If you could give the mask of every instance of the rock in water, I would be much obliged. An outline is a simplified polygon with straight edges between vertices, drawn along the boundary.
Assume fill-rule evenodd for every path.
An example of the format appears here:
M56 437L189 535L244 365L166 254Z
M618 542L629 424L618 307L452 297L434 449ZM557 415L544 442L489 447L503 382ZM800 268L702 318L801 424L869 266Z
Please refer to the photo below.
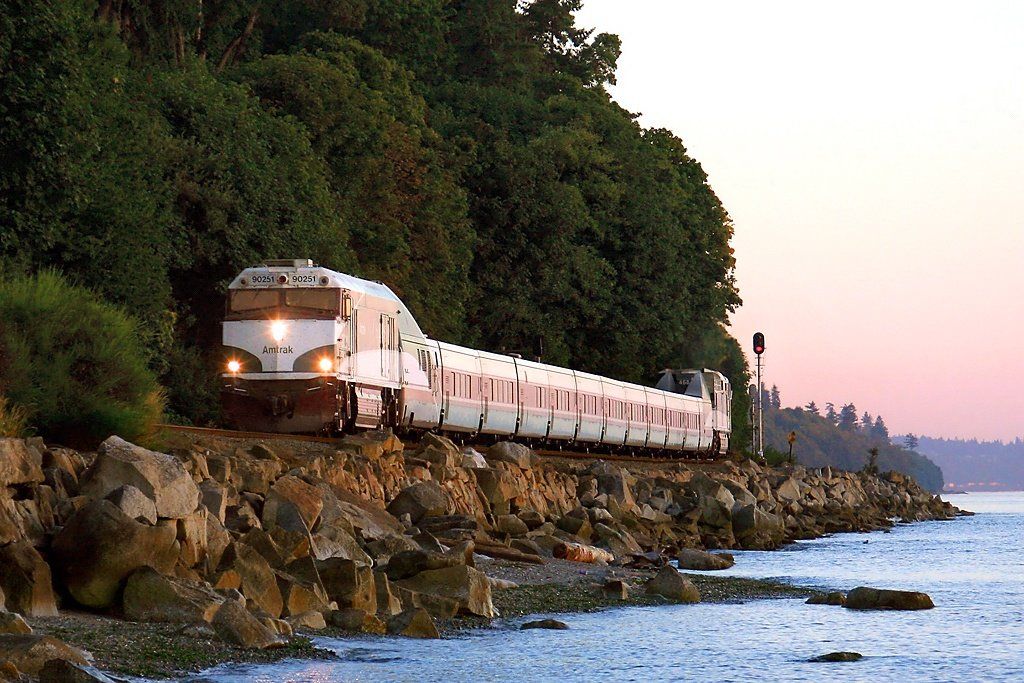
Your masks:
M864 657L860 653L844 651L838 651L814 657L809 660L811 662L853 662L861 659Z
M678 553L677 558L679 569L698 570L721 570L730 568L735 564L733 559L691 548L684 548Z
M28 541L19 541L0 548L0 607L3 607L5 595L7 609L29 616L57 616L56 598L53 591L51 572L49 567L42 557Z
M432 618L427 611L421 608L415 608L401 613L393 617L388 621L387 628L389 634L411 637L436 639L440 637Z
M105 608L113 604L124 580L135 570L145 566L151 566L164 573L170 573L177 559L179 548L176 538L176 527L173 523L150 526L131 519L109 500L96 500L85 506L74 515L54 540L52 554L59 578L75 600L84 607Z
M520 627L521 630L536 629L561 630L565 630L569 628L568 625L563 622L553 619L544 619L523 623Z
M384 635L387 631L387 626L376 616L368 613L363 610L352 608L332 611L328 620L332 626L348 631Z
M934 608L934 604L931 598L927 594L920 592L879 589L867 587L858 587L848 593L844 607L851 609L880 610L921 610Z
M695 585L671 566L666 566L661 568L656 576L645 584L645 590L647 594L659 595L673 601L683 603L695 603L700 602L701 596Z
M199 489L180 461L169 455L148 450L130 443L113 435L101 444L95 461L83 477L82 494L101 499L125 484L130 484L154 501L159 518L178 518L185 517L197 508L200 497Z
M0 635L0 661L7 660L23 673L38 676L46 663L54 659L63 659L81 665L88 665L83 652L51 636L39 635Z
M846 595L841 592L830 592L828 593L815 595L807 599L806 604L843 606L846 601Z

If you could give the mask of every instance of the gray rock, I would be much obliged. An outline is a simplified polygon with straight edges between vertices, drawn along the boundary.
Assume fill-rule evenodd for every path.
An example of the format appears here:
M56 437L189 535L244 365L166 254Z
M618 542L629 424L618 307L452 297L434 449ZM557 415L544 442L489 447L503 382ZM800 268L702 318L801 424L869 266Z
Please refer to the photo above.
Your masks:
M858 587L848 593L844 607L851 609L882 610L921 610L934 608L934 604L931 598L927 594L920 592L879 589L867 587Z
M137 521L147 523L151 525L156 524L158 515L155 502L144 494L141 490L130 484L125 484L105 496L129 517Z
M58 616L57 605L49 566L36 549L27 541L19 541L0 548L0 597L0 607L6 602L6 608L31 617Z
M846 601L846 597L845 593L835 591L837 592L832 592L814 595L807 599L806 604L842 606Z
M438 483L432 480L417 483L402 490L387 507L388 512L396 517L400 517L407 513L414 524L427 516L444 514L448 506L448 496Z
M730 557L714 554L691 548L684 548L678 552L677 558L679 569L700 570L721 570L731 568L734 564L734 560Z
M509 441L504 441L494 445L488 451L485 457L490 462L504 462L512 464L522 469L530 469L535 462L536 456L527 446Z
M566 630L569 628L567 624L558 620L552 619L545 619L541 620L538 620L526 622L520 626L520 630L537 629L560 630Z
M693 583L670 566L664 566L659 571L657 575L645 584L645 592L650 595L659 595L673 601L683 603L699 603L701 598L699 591Z
M281 647L287 642L275 632L262 623L237 601L227 600L220 607L213 618L212 625L218 636L227 643L253 649L264 649Z
M198 505L200 496L198 488L179 460L169 455L152 451L130 443L113 435L101 444L96 459L83 478L82 493L93 498L103 498L113 491L126 484L132 485L155 502L158 516L165 518L182 518L193 512Z
M837 651L811 658L807 661L814 662L853 662L861 659L864 657L860 653L845 651Z

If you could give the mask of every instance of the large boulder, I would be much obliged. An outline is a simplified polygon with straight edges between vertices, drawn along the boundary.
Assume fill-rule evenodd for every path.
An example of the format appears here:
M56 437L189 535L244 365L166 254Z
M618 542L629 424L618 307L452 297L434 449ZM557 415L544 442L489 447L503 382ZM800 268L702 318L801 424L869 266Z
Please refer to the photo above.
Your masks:
M392 555L385 569L386 576L391 580L395 581L409 578L423 571L442 569L465 563L465 558L454 554L443 554L418 550L402 551Z
M424 594L431 594L458 600L458 609L460 613L480 616L489 618L498 616L491 599L491 588L487 577L483 572L464 565L458 565L447 568L423 571L412 577L395 583L407 589Z
M448 496L438 483L432 480L419 482L402 490L388 506L387 511L395 517L400 517L404 514L409 514L414 525L424 517L444 514L448 505Z
M14 438L0 438L0 490L10 486L44 482L44 476L42 468L42 454L38 446L37 440L29 440Z
M659 570L658 574L645 584L645 592L650 595L659 595L673 601L683 603L695 603L700 602L701 596L694 584L670 566L666 565Z
M251 649L264 649L281 647L286 644L286 640L280 637L277 632L262 623L236 600L225 600L214 616L212 623L213 628L219 637L227 643Z
M528 447L522 444L509 441L503 441L489 448L485 457L488 462L503 462L512 464L524 470L529 469L533 466L536 456Z
M374 573L371 568L360 566L352 561L335 558L316 563L316 569L329 599L336 602L340 608L356 608L371 613L377 613L377 592Z
M330 625L347 631L381 635L387 632L386 624L375 615L367 613L363 610L351 608L347 608L340 610L332 611L328 620Z
M388 634L400 635L408 637L436 639L441 637L430 615L424 608L412 608L392 617L388 620L387 627Z
M98 608L111 607L125 579L134 571L146 565L165 573L170 573L179 555L179 546L176 540L176 527L173 522L154 526L140 523L130 518L109 500L95 500L78 511L56 537L52 549L52 556L61 582L76 601L83 606Z
M254 547L242 542L234 542L225 551L220 564L220 578L224 579L226 574L237 577L239 585L234 587L219 582L217 587L238 588L244 596L272 617L277 618L283 613L283 599L277 581L276 574L266 559Z
M278 586L281 592L284 605L283 614L288 617L293 617L310 612L329 612L329 599L322 585L317 581L310 581L282 573L278 573Z
M697 549L688 548L684 548L677 554L678 567L682 570L721 570L730 568L734 565L734 561L731 556L727 557L722 555L708 553Z
M868 587L857 587L848 593L843 606L850 609L877 610L921 610L934 608L934 604L929 595L920 592L880 589Z
M95 498L103 498L113 491L126 484L130 484L154 501L159 518L178 518L186 516L196 509L200 498L199 489L180 461L169 455L148 450L130 443L113 435L101 444L95 461L83 476L82 494Z
M262 520L265 530L280 527L293 532L307 533L314 528L323 508L323 502L320 490L297 477L286 475L277 480L270 489L265 501L262 516Z
M155 502L144 494L141 490L130 484L125 484L109 493L106 497L129 517L137 521L146 523L151 525L156 524L158 516Z
M123 606L125 617L132 621L177 623L186 624L210 622L225 599L207 585L162 575L149 567L144 567L132 573L124 587Z
M0 661L7 661L14 665L20 673L38 676L47 662L54 659L64 659L80 665L87 665L88 663L83 652L51 636L31 634L0 634Z
M732 526L737 542L745 549L773 549L782 543L785 537L785 528L782 519L776 515L763 510L755 504L750 504L734 510L732 517Z
M27 541L19 541L0 548L0 609L6 601L7 609L29 616L38 617L58 615L50 568L35 548Z

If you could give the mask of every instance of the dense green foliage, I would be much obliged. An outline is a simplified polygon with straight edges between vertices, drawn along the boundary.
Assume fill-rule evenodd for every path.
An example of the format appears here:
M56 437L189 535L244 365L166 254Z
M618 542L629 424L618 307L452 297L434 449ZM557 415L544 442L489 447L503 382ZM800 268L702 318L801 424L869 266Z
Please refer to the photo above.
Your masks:
M766 456L770 453L774 461L783 461L789 452L788 435L795 430L797 437L793 450L795 461L808 467L830 466L848 470L860 470L869 465L872 449L878 448L876 465L879 471L895 470L914 477L924 488L939 492L943 487L943 472L938 466L923 455L891 444L887 434L883 435L873 431L875 421L869 430L855 424L851 427L805 408L777 408L765 401L764 421Z
M0 16L0 261L21 269L58 268L137 315L152 332L153 361L175 413L189 420L215 419L215 355L224 290L232 275L264 258L310 257L327 266L387 282L406 301L428 335L499 351L518 351L582 369L647 384L662 367L723 367L738 390L748 384L743 354L721 325L739 301L733 280L732 225L701 168L672 132L642 127L607 95L620 48L617 37L578 28L573 15L581 0L160 0L10 0ZM746 443L746 394L737 391L737 442Z
M0 405L0 426L6 431L25 432L27 427L61 444L91 446L114 432L130 439L144 435L163 411L162 395L154 373L146 366L149 356L135 321L85 288L73 286L54 273L43 272L35 276L17 276L0 281L0 362L0 385L3 395Z

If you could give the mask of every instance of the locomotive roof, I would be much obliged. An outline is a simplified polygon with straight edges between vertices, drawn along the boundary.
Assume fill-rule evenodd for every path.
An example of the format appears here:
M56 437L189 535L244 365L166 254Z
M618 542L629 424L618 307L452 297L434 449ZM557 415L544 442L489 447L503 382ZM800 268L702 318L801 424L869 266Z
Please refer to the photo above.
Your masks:
M424 334L413 316L401 299L385 284L360 278L316 265L311 261L303 260L288 260L286 261L270 261L259 266L247 268L237 275L229 285L229 289L247 289L252 288L242 283L244 277L250 282L252 275L262 273L277 273L300 272L315 275L319 283L321 277L327 277L327 283L318 287L345 289L357 294L361 293L394 302L397 312L400 333L422 337ZM264 288L272 289L277 288L284 289L295 286L287 284L280 285L275 284Z

